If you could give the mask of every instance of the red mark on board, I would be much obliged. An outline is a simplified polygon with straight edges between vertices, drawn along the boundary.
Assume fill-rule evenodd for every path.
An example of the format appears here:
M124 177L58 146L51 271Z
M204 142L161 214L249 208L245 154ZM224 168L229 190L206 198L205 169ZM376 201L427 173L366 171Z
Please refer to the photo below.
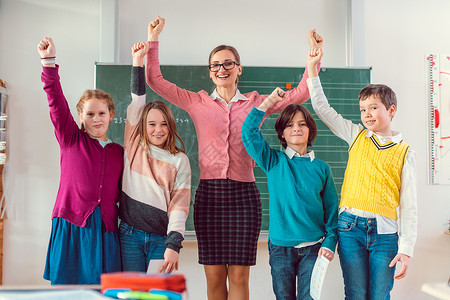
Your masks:
M449 60L450 60L450 57L449 56L445 57Z
M443 137L440 139L450 139L450 136L446 136L448 137Z
M450 75L450 72L440 72L440 74L443 74Z
M290 83L286 83L286 89L289 89L287 90L291 89L291 84Z
M438 128L439 126L440 119L439 116L439 111L436 109L434 109L434 114L435 124L435 128Z

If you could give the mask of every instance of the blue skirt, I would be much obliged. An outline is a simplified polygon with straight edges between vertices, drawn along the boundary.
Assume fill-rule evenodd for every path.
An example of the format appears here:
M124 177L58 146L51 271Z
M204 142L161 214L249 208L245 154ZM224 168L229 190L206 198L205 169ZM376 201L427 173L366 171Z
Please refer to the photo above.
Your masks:
M103 224L101 211L98 205L87 221L85 227L79 227L59 217L52 219L52 229L48 249L45 269L44 272L44 279L50 280L52 285L57 284L100 284L100 275L103 273L116 272L121 271L121 263L119 237L117 232L106 232Z

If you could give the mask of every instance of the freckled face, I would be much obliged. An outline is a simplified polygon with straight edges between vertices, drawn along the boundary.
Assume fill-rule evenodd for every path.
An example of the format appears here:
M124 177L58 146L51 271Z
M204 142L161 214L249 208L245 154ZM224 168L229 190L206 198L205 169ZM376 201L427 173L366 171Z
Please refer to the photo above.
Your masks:
M233 87L236 83L238 77L242 72L242 66L238 66L236 65L233 69L229 70L225 70L223 66L216 72L210 72L210 78L212 79L216 86L221 87ZM210 64L222 64L225 62L231 62L236 61L234 54L229 50L221 50L214 54L211 58Z
M169 131L168 127L167 122L164 117L164 116L159 109L150 109L147 115L146 126L146 130L150 143L160 148L164 148L164 145L168 137Z
M107 141L106 133L110 122L113 118L113 116L109 110L108 106L106 101L94 98L88 100L84 103L83 110L80 114L79 112L80 122L83 124L86 131L91 138L98 139L103 141Z

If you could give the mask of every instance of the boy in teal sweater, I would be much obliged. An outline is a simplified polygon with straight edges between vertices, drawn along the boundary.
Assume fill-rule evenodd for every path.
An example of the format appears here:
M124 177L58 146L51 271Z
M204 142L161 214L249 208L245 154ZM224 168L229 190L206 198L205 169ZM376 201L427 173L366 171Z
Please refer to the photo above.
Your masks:
M323 255L329 260L333 260L337 239L337 223L338 201L333 179L330 168L326 163L314 157L314 151L308 150L317 134L317 130L315 122L310 112L301 105L292 104L284 109L276 121L275 128L282 146L286 149L285 152L272 149L265 141L259 130L260 125L268 108L275 103L283 100L284 92L278 88L257 108L253 108L243 124L242 135L244 145L248 153L267 174L269 193L269 250L273 289L277 299L311 299L310 292L310 284L313 267L317 257ZM298 286L296 291L297 279Z

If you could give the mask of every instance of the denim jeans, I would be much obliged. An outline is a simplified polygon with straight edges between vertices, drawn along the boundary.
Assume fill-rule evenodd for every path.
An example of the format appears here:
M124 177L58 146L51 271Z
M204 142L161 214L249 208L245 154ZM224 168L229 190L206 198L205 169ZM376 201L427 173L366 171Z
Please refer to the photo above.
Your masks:
M345 299L354 300L364 300L369 299L373 300L390 299L390 292L393 288L395 267L389 267L391 260L396 256L398 249L398 237L397 233L391 234L377 234L377 224L375 218L365 218L354 215L344 211L339 215L338 222L338 252L344 279L345 289Z
M312 299L310 295L310 286L312 271L321 245L320 243L310 246L302 248L286 247L274 245L269 240L269 263L271 267L271 270L273 289L277 300Z
M122 221L121 222L119 227L120 237L120 242L122 258L122 265L123 271L132 271L147 272L150 260L157 259L164 259L164 253L166 249L165 242L167 236L163 236L144 232L133 227Z

